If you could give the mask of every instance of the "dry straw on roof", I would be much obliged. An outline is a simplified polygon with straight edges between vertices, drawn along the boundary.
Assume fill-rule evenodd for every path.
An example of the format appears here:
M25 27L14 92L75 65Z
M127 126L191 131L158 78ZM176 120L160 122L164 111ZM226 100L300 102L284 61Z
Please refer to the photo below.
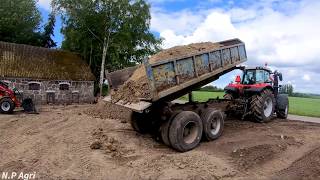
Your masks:
M89 67L83 59L79 55L72 53L64 51L55 50L32 46L2 42L0 42L0 77L19 78L48 79L46 80L63 80L86 81L90 81L95 79Z

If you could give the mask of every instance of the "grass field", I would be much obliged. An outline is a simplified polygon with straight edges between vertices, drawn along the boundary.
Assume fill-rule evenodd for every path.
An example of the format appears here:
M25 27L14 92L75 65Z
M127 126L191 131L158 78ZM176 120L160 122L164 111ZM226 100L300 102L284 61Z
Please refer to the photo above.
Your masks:
M305 116L320 117L320 107L319 109L320 103L320 99L314 98L307 98L293 97L289 97L289 113L292 114ZM211 92L199 91L195 91L193 92L194 100L202 102L207 100L210 98L215 98L218 96L223 99L224 92ZM180 99L187 100L187 96L184 96Z

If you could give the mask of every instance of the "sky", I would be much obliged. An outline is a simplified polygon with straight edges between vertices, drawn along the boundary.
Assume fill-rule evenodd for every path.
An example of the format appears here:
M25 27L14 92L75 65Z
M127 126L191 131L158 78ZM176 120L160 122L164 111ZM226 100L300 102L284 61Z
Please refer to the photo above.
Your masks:
M284 79L282 84L292 84L296 92L315 93L320 94L320 46L318 42L320 42L320 1L316 0L204 0L148 0L151 6L151 31L158 37L164 38L162 48L169 48L178 45L183 45L191 43L210 41L215 42L234 38L238 38L245 42L248 58L246 65L251 66L261 66L267 63L271 69L282 72ZM232 81L239 72L233 72L223 76L212 84L222 88ZM45 21L50 10L50 0L39 0L38 5ZM60 33L61 21L59 18L56 24L54 40L61 44L63 37Z

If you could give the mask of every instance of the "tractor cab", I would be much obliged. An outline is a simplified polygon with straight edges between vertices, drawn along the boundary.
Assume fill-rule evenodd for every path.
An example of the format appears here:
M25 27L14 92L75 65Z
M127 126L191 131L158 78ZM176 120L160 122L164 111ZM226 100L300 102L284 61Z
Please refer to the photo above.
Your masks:
M271 76L271 70L266 68L260 67L256 68L251 68L243 70L243 74L241 82L241 84L246 85L251 85L265 83L271 84L273 80Z
M242 76L238 75L235 80L235 83L231 83L226 87L225 88L226 93L232 94L235 98L244 95L248 95L250 96L251 94L260 93L262 90L267 89L274 91L274 85L278 86L278 81L274 81L279 79L277 77L275 78L274 74L280 74L276 72L273 73L270 69L265 67L261 67L249 68L241 67L240 69L243 71Z

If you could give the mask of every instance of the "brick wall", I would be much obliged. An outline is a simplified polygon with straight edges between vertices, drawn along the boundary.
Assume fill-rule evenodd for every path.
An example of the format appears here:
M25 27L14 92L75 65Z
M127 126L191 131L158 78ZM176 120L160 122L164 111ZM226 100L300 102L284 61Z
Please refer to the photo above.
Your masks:
M9 85L12 89L14 85L21 92L22 98L32 98L36 104L62 104L83 103L92 103L94 100L94 81L68 81L58 80L54 81L42 80L27 79L15 78L0 78L0 80L4 81L9 82Z

